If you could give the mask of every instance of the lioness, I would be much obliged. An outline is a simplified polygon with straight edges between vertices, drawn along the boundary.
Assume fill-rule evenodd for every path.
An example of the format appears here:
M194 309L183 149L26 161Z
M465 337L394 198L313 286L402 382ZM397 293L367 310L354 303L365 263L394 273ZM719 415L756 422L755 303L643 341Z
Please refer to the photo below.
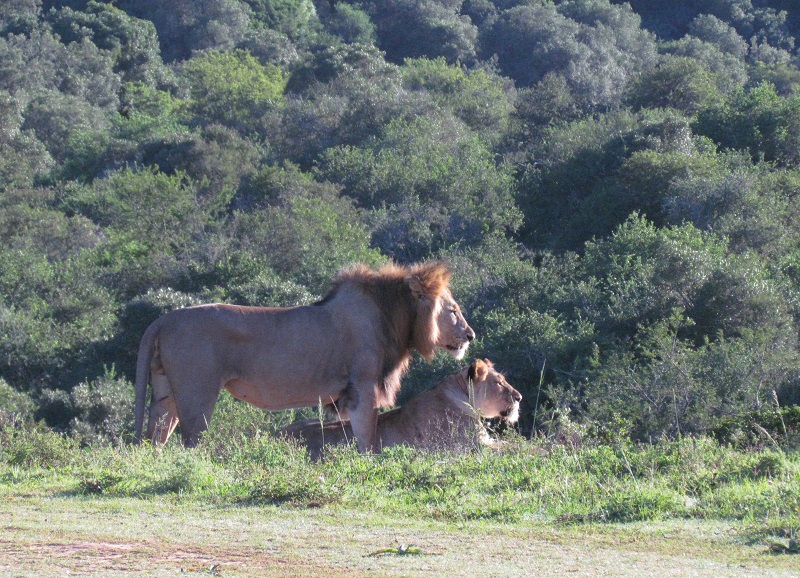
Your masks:
M141 440L148 380L153 385L147 438L164 444L180 421L184 445L193 447L207 427L220 392L223 386L234 396L268 411L335 403L339 411L349 417L360 452L374 452L378 407L392 405L414 349L429 360L441 347L460 360L475 336L448 289L450 271L442 261L407 266L388 265L376 272L362 265L340 273L326 297L314 305L289 308L248 307L219 304L190 307L169 312L152 323L144 333L138 353L135 387L135 440Z
M478 418L501 417L512 424L518 419L521 394L505 381L504 376L496 371L489 360L475 360L471 365L448 377L434 387L418 395L402 406L378 415L377 433L378 449L404 444L411 446L433 449L460 447L482 443L486 445L494 444ZM312 460L318 460L322 455L324 445L342 444L354 438L349 421L332 421L322 422L312 419L293 423L280 430L282 434L303 440Z

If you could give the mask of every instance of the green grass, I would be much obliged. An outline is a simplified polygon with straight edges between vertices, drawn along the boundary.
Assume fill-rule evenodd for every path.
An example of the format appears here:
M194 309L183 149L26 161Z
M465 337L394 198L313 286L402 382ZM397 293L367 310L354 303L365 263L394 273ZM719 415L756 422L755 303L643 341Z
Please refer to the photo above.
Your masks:
M499 560L512 551L520 553L503 562L509 576L540 563L544 572L550 557L561 571L599 572L612 565L620 576L639 576L641 563L655 571L669 558L677 567L698 572L714 563L721 576L739 576L735 568L797 569L797 537L800 530L800 454L776 449L741 450L723 446L707 437L646 446L625 444L570 447L537 440L509 439L500 451L430 453L396 447L376 456L361 456L351 447L336 448L323 463L312 463L298 446L255 430L241 434L213 431L192 451L172 442L165 447L133 446L82 448L70 439L47 430L0 428L0 497L5 509L0 521L11 534L0 540L0 567L24 568L16 576L55 576L63 569L100 576L118 560L121 574L151 569L138 575L159 575L160 568L212 570L217 561L201 567L158 553L178 551L191 558L218 560L226 575L282 576L288 566L295 575L373 575L376 563L386 576L411 575L409 558L429 576L451 576L454 567L468 573L485 559L481 549L490 542ZM336 543L325 550L348 567L338 574L330 567L308 566L308 560L317 560L320 542L331 539L330 523L338 527ZM287 536L302 532L302 544L284 543L279 557L263 557L276 536ZM67 561L61 569L48 566L44 551ZM574 562L570 552L589 552L585 561ZM399 555L419 547L423 556ZM203 531L210 519L218 532ZM165 549L154 545L163 541L172 544Z
M292 508L323 507L381 512L455 522L474 520L509 522L536 520L568 523L585 522L627 522L675 519L731 519L757 521L769 527L800 529L800 455L773 449L747 451L723 447L709 438L689 439L649 446L626 444L572 448L512 438L500 451L483 450L470 453L428 453L408 448L394 448L376 456L361 456L351 448L337 448L323 463L311 463L301 448L266 434L221 438L211 434L195 450L185 450L174 442L165 447L139 446L80 448L67 438L45 430L5 429L0 432L0 490L4 493L34 492L123 497L163 496L216 504L279 505Z

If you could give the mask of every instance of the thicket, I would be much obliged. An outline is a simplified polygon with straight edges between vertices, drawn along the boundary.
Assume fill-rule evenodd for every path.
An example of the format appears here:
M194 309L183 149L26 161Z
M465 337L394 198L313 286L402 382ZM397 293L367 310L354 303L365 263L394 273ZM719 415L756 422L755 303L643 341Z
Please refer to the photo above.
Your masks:
M453 288L479 337L469 355L491 358L525 396L520 432L565 435L565 423L603 439L657 440L712 433L728 444L796 441L800 398L800 69L795 43L799 13L789 1L733 0L617 3L606 0L411 0L332 2L306 0L90 1L11 0L0 7L0 424L41 422L86 444L124 441L130 433L133 368L138 340L148 323L169 309L207 301L289 306L315 301L341 266L445 258L454 266ZM414 362L400 401L457 369L458 363L440 356L432 363Z

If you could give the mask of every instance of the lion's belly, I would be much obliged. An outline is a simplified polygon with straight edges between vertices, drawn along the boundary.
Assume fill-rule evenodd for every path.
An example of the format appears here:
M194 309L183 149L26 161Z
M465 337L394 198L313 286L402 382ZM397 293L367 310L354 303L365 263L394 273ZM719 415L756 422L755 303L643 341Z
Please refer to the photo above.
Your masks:
M315 387L305 387L296 383L291 384L283 383L259 384L239 379L232 379L225 384L225 388L235 397L263 409L272 411L286 409L314 406L321 400L324 405L337 400L345 385L334 382L326 384L315 384Z

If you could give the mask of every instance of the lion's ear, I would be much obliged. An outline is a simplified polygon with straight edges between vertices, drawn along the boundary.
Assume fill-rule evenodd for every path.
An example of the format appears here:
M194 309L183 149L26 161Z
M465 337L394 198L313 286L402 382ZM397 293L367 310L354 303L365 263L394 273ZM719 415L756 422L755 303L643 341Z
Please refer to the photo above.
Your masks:
M488 367L486 363L480 359L476 359L469 367L469 378L475 383L480 382L485 380L488 374Z
M415 299L420 299L424 295L421 280L416 276L409 276L405 278L405 281L409 287Z

